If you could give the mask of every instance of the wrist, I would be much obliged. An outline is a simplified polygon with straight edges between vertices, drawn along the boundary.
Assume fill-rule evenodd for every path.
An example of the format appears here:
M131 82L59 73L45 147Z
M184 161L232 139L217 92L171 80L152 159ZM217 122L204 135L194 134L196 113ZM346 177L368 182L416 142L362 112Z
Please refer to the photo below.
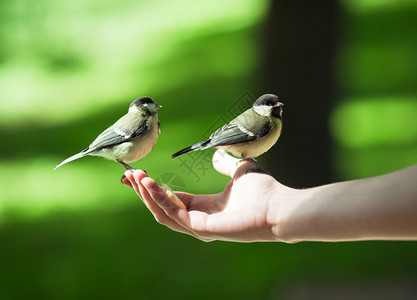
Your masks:
M357 223L354 213L348 214L351 218L347 221L344 212L349 208L340 205L341 201L333 201L341 197L328 191L333 189L331 184L323 186L299 190L291 189L281 201L279 213L277 215L277 239L287 243L294 243L302 241L331 241L354 240L356 236L352 236L352 232L357 232L354 230L350 230L346 224L350 224L354 227Z
M307 234L305 237L305 229L307 226L305 213L303 209L310 200L312 196L311 189L306 189L300 190L287 187L277 182L276 184L273 195L270 199L268 211L268 218L271 228L275 240L286 243L296 243L307 239Z

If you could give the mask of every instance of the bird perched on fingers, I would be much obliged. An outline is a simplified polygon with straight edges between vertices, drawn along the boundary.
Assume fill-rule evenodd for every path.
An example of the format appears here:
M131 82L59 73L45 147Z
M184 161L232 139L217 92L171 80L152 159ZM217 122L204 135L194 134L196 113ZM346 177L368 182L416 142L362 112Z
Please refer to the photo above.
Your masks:
M282 125L283 103L278 101L278 96L271 94L265 94L258 98L250 109L247 110L234 119L217 130L206 140L179 151L172 155L172 159L189 152L199 150L203 150L211 148L218 148L230 153L235 156L245 159L252 159L268 151L277 141L281 133Z
M135 170L126 163L134 162L146 156L152 149L156 143L158 137L161 130L160 124L158 118L158 109L162 107L154 103L152 99L148 97L143 97L135 100L131 103L127 114L122 117L115 123L104 131L85 149L79 153L72 156L66 159L55 167L54 170L63 165L76 159L83 157L87 155L104 157L104 158L117 161L127 169Z

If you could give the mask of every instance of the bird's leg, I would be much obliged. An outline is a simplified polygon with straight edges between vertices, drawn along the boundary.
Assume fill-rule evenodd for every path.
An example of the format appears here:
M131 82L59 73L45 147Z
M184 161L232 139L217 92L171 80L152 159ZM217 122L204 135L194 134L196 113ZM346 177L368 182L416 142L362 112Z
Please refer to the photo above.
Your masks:
M258 173L262 173L273 176L272 175L269 171L268 171L259 166L259 165L256 159L252 158L247 158L240 160L236 163L239 164L241 162L246 161L255 165L255 168L248 169L246 172L246 174L252 172Z
M123 165L127 170L131 170L132 172L136 170L130 166L122 161L117 160L117 162ZM123 179L127 176L123 175L121 178L121 183L123 183Z
M136 169L133 168L127 164L122 161L117 160L117 162L118 162L124 166L127 170L131 170L133 173ZM123 183L123 179L127 176L123 175L121 178L121 182ZM145 172L146 174L148 173L144 170L141 171Z
M123 165L127 170L131 170L132 172L136 170L130 166L122 161L117 160L117 162Z

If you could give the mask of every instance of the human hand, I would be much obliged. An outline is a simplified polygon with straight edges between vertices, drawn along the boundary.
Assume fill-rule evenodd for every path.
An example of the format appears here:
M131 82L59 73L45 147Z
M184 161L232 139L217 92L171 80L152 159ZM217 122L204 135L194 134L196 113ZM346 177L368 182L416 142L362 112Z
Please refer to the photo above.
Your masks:
M158 222L176 231L188 234L204 241L211 241L216 240L245 242L264 241L279 241L280 211L286 201L279 201L286 198L276 195L290 195L294 190L280 184L271 176L264 173L253 172L249 169L256 167L253 162L239 160L219 150L213 155L213 165L218 172L229 176L233 179L227 184L224 191L218 194L208 195L197 195L180 192L174 192L186 206L186 210L175 204L167 196L159 185L143 171L139 170L134 171L126 170L123 183L135 190Z

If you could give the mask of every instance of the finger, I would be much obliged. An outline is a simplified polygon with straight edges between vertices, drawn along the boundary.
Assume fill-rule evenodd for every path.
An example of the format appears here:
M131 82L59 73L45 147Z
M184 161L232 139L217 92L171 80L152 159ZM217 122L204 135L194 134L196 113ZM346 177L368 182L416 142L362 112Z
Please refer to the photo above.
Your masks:
M171 227L175 228L180 225L176 224L172 224L176 222L172 221L170 222L169 218L166 214L163 209L161 209L157 203L154 200L147 190L143 185L141 181L139 181L138 186L139 191L140 189L141 198L145 205L154 216L157 221L158 222L164 224L169 224L170 226ZM142 179L146 177L147 176L140 178Z
M134 186L137 188L135 190L141 198L143 201L144 199L144 194L145 190L141 183L140 183L142 179L148 176L146 172L138 169L133 171Z
M135 184L133 176L133 172L131 170L127 170L124 172L124 176L122 180L122 183L125 184L130 187L134 189L135 189Z
M210 241L207 239L203 239L195 235L178 224L172 219L166 215L164 211L159 206L152 198L142 184L141 181L143 178L147 177L147 174L141 170L135 170L133 173L130 169L125 172L125 175L130 185L136 192L144 203L145 205L151 212L159 223L163 224L176 231L191 235L195 237L205 241ZM189 198L192 196L189 194L184 198Z
M189 216L188 211L173 203L154 180L150 178L144 178L141 183L145 188L148 194L152 199L159 207L159 209L152 207L151 211L154 215L155 219L160 223L174 230L191 235L197 238L206 241L212 240L200 236L193 231L190 226L189 220Z
M153 201L170 217L173 212L177 212L181 211L183 216L185 216L189 213L187 211L170 200L163 190L153 179L149 178L144 179L141 183L145 190Z
M126 175L124 175L121 180L122 184L123 184L131 188L133 188L131 184L129 179L128 179Z
M130 185L134 180L133 176L133 172L130 170L125 170L124 175L123 181L126 180L130 181L129 182Z
M212 162L215 169L219 172L225 175L229 176L233 178L237 178L246 174L250 170L254 168L259 167L255 160L246 160L238 159L228 154L224 150L218 149L213 156Z
M153 215L157 222L170 228L175 231L180 232L191 235L195 237L200 238L194 234L194 233L178 224L175 220L168 216L164 210L160 207L148 190L142 183L143 179L146 178L154 182L155 184L154 189L157 189L158 196L162 197L167 198L166 201L171 201L166 195L163 191L153 180L146 176L139 176L136 180L140 180L138 186L140 190L142 197L143 201L147 207ZM185 198L191 198L191 194L184 194ZM172 203L174 206L178 207L176 204Z
M213 213L218 212L224 208L219 201L221 194L196 195L184 192L174 192L180 199L187 208L188 211L195 210L201 211L207 213Z
M130 170L126 170L125 172L125 176L126 178L129 182L129 186L135 190L135 191L139 196L142 200L142 197L137 181L135 180L133 172Z
M239 159L235 158L228 154L223 150L220 149L215 152L213 156L212 161L214 167L218 172L228 176L233 177L234 173L236 169L236 166L239 161Z
M148 176L146 172L142 170L138 169L137 169L132 172L131 170L130 172L132 173L134 180L137 185L139 185L140 182L143 178ZM130 171L128 169L125 173L128 172Z

